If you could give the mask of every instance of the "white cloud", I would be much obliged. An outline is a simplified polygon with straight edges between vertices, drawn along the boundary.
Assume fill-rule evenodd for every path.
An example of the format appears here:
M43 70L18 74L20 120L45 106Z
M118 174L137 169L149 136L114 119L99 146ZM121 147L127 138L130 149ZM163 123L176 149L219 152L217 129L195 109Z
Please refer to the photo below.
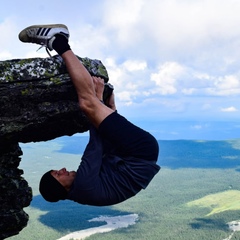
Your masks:
M128 45L133 43L137 39L139 35L137 24L139 23L141 16L141 11L145 1L143 0L131 0L133 1L125 0L117 0L113 1L109 0L106 0L104 4L103 22L107 30L113 31L112 30L116 32L116 40Z
M115 94L117 99L127 105L130 105L134 103L134 101L138 101L145 95L146 95L145 91L147 83L145 77L145 71L147 64L143 61L127 60L121 64L117 64L113 58L108 58L104 61L108 72L110 81L113 85L115 89Z
M223 96L236 95L240 94L240 81L236 76L232 75L227 75L229 76L225 76L217 78L216 79L214 82L212 87L209 86L209 89L206 91L211 95L216 95Z
M225 108L221 108L221 111L224 112L237 112L238 110L238 109L232 106L231 107Z
M193 72L193 77L199 80L208 81L212 79L212 77L208 74L204 72L195 72L194 74Z
M238 27L240 22L239 17L240 2L237 2L233 0L225 1L210 0L208 1L188 1L166 0L159 1L157 0L151 0L146 3L143 10L145 25L149 27L149 34L156 38L159 43L170 46L185 46L184 49L190 48L194 46L201 45L217 40L217 38L226 39L239 35L240 31Z
M192 69L179 63L175 62L166 62L158 67L157 73L151 74L151 80L155 82L156 88L152 91L159 94L164 95L182 94L188 96L236 96L240 94L240 76L236 75L232 75L216 76L208 74L204 72L196 72Z
M96 58L103 59L105 56L105 52L111 45L107 36L108 35L101 26L99 27L93 26L92 24L80 23L78 23L80 24L69 33L71 34L70 41L70 45L71 47L77 55L79 55L83 57L87 56L90 58Z
M180 76L184 73L184 68L179 64L175 62L167 62L158 67L158 72L151 75L151 80L155 82L156 86L156 88L154 92L158 92L160 94L164 95L171 94L175 94L177 91L177 81Z
M128 105L133 104L133 101L132 100L134 96L138 95L138 92L126 91L120 91L122 92L118 92L116 95L120 101L126 102L124 103Z
M145 70L147 66L147 65L146 61L144 61L128 60L123 63L123 64L126 69L131 72L134 71Z
M104 60L105 65L107 69L109 77L111 84L113 84L114 88L115 88L115 92L117 91L121 91L119 90L124 89L125 82L124 79L124 72L122 68L116 64L115 59L111 58L108 58Z

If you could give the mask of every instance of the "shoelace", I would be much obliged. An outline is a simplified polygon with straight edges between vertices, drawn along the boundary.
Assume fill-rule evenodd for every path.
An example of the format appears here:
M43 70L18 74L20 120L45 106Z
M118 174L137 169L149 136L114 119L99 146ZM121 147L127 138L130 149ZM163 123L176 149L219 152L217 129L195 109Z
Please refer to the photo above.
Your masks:
M45 47L45 49L51 59L52 57L52 56L49 51L47 47L45 45L41 45L37 50L38 51L44 47Z

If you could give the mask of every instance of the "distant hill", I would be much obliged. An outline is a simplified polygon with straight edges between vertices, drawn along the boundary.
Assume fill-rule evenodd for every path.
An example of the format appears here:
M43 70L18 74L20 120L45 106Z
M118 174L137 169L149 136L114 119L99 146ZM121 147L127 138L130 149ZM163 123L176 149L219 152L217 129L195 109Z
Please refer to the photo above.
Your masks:
M83 154L85 148L89 140L89 137L87 136L83 136L76 135L72 136L69 136L71 137L66 136L53 140L58 143L62 146L60 150L57 151L61 153L79 154Z
M160 148L160 152L158 162L161 167L168 167L173 169L182 168L232 168L240 166L240 138L235 140L223 141L207 141L185 140L158 140ZM75 135L70 137L66 136L53 140L63 146L57 152L63 153L78 154L82 154L88 142L89 138L88 136Z
M170 141L160 140L158 141L160 148L160 153L158 161L160 165L174 169L179 168L232 168L240 166L240 138L239 140L223 141L204 141L182 140L168 140Z

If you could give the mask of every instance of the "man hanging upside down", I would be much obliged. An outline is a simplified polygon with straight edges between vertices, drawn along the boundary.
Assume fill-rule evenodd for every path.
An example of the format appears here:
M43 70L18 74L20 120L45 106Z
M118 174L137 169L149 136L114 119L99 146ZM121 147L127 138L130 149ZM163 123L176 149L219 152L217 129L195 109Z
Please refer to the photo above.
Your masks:
M65 25L59 24L52 25L37 25L28 27L21 31L18 38L23 42L35 43L43 46L50 50L54 50L61 56L65 63L69 74L77 92L80 109L84 112L90 121L90 138L77 171L68 171L64 168L57 170L51 170L44 174L40 181L39 189L44 199L50 202L56 202L60 200L70 199L81 204L85 204L99 206L105 206L119 203L137 194L141 189L145 189L160 169L156 162L158 158L159 149L157 141L152 135L131 123L117 112L114 100L114 94L112 94L106 105L102 102L104 83L102 79L97 77L92 77L72 51L68 43L69 35L68 29Z

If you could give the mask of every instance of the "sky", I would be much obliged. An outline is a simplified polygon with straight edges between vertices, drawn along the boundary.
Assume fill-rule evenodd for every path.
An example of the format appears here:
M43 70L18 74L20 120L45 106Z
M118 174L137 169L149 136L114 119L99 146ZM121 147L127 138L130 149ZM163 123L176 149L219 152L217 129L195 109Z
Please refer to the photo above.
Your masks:
M68 26L70 33L70 44L72 49L77 55L101 60L108 70L110 82L114 87L118 111L131 119L171 121L186 121L190 120L203 121L239 121L240 113L239 97L240 91L240 0L103 0L78 0L64 1L46 0L36 1L24 0L20 1L8 0L2 0L0 11L0 29L1 33L0 44L0 61L17 58L49 57L44 49L37 51L38 45L22 43L18 40L18 33L24 28L30 25L37 24L62 23Z

